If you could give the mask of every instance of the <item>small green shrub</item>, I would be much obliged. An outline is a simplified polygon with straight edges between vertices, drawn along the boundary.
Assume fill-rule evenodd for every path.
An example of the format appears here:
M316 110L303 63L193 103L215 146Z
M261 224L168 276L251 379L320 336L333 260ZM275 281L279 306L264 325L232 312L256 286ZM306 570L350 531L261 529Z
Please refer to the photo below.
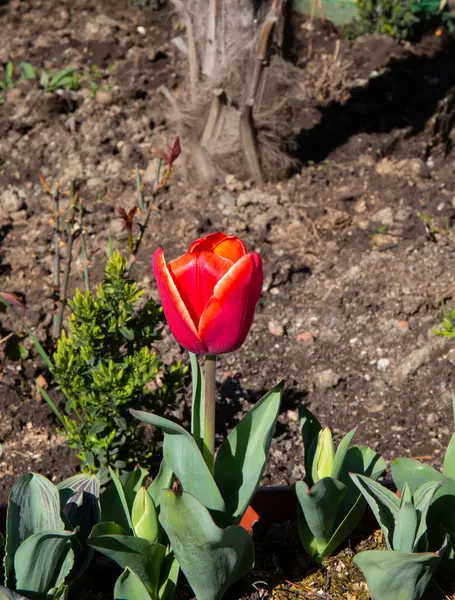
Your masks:
M421 15L415 0L402 0L398 2L395 0L358 0L357 4L358 10L358 17L355 22L353 28L349 28L348 31L351 35L357 36L369 33L377 33L389 35L398 39L405 39L409 37L421 20Z
M122 471L136 462L145 463L152 453L153 445L144 439L144 429L132 422L128 408L148 407L161 414L175 403L176 395L181 388L185 369L179 363L166 367L149 348L159 338L162 324L161 309L150 299L140 311L134 309L144 292L128 277L126 260L118 253L114 253L107 263L103 282L98 287L96 295L88 291L84 294L78 290L69 305L72 312L68 320L69 333L62 332L54 357L53 373L67 400L63 417L64 429L68 445L77 450L84 471L97 472L102 479L106 478L108 466Z

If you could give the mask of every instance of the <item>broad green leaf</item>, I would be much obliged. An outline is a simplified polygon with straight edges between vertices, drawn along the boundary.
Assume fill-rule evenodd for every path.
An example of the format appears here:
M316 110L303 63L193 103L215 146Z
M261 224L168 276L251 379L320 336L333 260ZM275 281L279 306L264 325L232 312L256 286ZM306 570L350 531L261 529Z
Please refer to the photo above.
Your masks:
M23 596L22 596L13 591L9 590L9 589L2 586L0 586L0 600L28 600Z
M114 600L152 600L152 599L145 585L134 571L130 568L126 568L117 580L114 589Z
M143 422L157 427L163 430L164 434L163 451L163 457L166 463L182 484L184 490L199 498L210 510L224 512L225 504L221 494L213 478L195 441L189 433L177 424L163 418L144 411L130 410L131 414Z
M145 483L149 475L148 471L144 469L138 464L134 469L134 470L124 474L120 478L124 491L129 510L131 511L135 499L138 492Z
M226 504L226 524L239 521L249 504L260 481L266 465L271 442L275 427L282 395L283 385L279 384L269 392L247 413L230 433L221 445L216 458L214 470L214 478Z
M70 538L75 534L71 532L46 531L40 533L36 533L27 538L20 546L14 555L14 566L16 581L16 590L22 594L28 595L37 594L44 599L49 591L60 586L72 569L74 562L74 556Z
M358 500L361 495L358 489L350 477L350 473L358 473L369 477L375 480L385 472L386 468L385 460L376 452L370 448L365 446L351 446L348 450L340 470L338 479L346 485L346 492L339 507L335 528L338 528L356 504L357 508L351 516L350 522L354 523L354 515L359 515L359 521L362 515L360 508L357 504ZM364 507L367 507L365 502Z
M357 428L355 428L352 430L343 437L336 451L331 476L335 479L339 479L340 474L348 451L350 447L352 440L355 435Z
M337 524L330 539L323 550L320 555L320 561L324 560L332 555L337 548L345 541L356 528L360 522L365 511L366 503L361 493L359 491L357 499L346 514L343 511L341 521L339 516L337 516ZM340 513L344 500L344 498L338 510L339 514Z
M235 525L230 526L226 529L220 529L214 522L208 510L197 498L185 492L165 491L162 495L160 521L167 534L178 562L198 600L220 600L229 586L249 571L254 563L254 549L251 537L242 527Z
M300 481L295 484L295 491L305 520L312 535L318 543L326 543L330 537L337 513L339 504L345 492L345 486L337 480L329 477L320 480L310 489L305 482Z
M374 550L362 552L356 555L353 560L362 571L367 581L368 587L375 600L416 600L420 599L429 583L434 572L439 564L446 546L445 544L439 553L407 553L385 550Z
M99 523L93 528L91 538L97 538L102 536L111 535L126 535L125 530L121 526L116 523L112 522L103 522Z
M59 71L54 75L50 81L49 86L53 88L59 85L62 85L63 80L69 75L73 73L77 70L76 67L72 67L70 66L65 68L64 68Z
M151 496L154 502L156 507L159 507L161 500L161 495L163 490L171 487L173 480L173 475L172 471L166 464L164 460L161 461L159 472L155 478L154 478L147 491Z
M419 519L419 523L415 538L414 551L419 550L419 541L426 539L427 525L427 517L430 506L436 492L441 486L443 482L427 482L420 487L415 493L413 499L415 508L418 512ZM428 548L424 548L425 551Z
M197 355L190 352L190 356L192 380L192 397L191 420L191 434L202 453L203 445L204 415L205 397L205 383Z
M133 529L130 512L124 489L121 481L112 469L109 470L112 479L112 483L108 487L101 496L101 520L104 522L113 522L118 523L123 530L133 535Z
M413 495L421 485L428 481L443 481L447 479L437 470L414 459L404 458L391 460L391 466L392 476L397 489L401 492L405 483L407 483Z
M307 408L300 404L299 406L300 426L304 449L304 453L305 479L308 485L312 484L311 476L313 460L316 449L318 435L322 427L317 419Z
M358 474L351 474L351 478L361 492L368 503L383 532L388 549L393 549L393 534L395 521L398 515L400 503L395 494L373 480Z
M6 533L5 580L10 587L15 587L14 574L13 570L15 554L21 544L31 535L45 531L64 531L64 524L60 515L60 503L58 489L43 476L31 472L20 477L13 486L8 503Z
M396 551L409 553L413 552L416 533L418 525L418 517L417 512L411 502L405 502L400 508L395 523L392 542L393 548Z
M144 584L153 599L157 597L160 575L161 566L167 549L162 545L157 543L152 543L142 538L122 535L105 535L97 536L93 535L88 541L89 545L110 558L119 564L124 569L128 568L135 572L138 577Z
M452 435L447 447L443 465L443 475L455 479L455 433Z
M162 565L160 587L158 595L159 600L173 600L175 595L180 568L177 560L173 552L168 547L168 552Z

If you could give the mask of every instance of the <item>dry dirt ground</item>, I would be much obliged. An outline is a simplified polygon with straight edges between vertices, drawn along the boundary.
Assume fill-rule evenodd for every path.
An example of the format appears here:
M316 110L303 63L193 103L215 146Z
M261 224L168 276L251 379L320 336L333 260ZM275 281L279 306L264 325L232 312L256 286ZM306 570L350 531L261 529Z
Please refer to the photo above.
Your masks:
M159 198L133 273L148 294L157 297L150 264L154 248L163 246L168 260L182 253L193 239L216 229L239 235L264 258L265 288L250 335L241 350L220 360L218 430L223 434L267 389L283 378L287 389L264 483L288 484L302 475L302 450L297 431L297 407L300 400L339 436L357 425L357 442L371 445L389 459L399 456L419 457L437 467L454 426L450 403L455 383L455 346L432 333L441 320L441 301L450 302L455 293L453 269L455 257L455 154L452 150L455 95L454 47L449 40L431 33L412 46L372 35L348 43L328 23L311 26L295 16L295 62L301 69L302 98L295 133L303 169L288 180L259 187L227 177L226 183L210 190L189 186L179 163L169 187ZM86 88L75 92L47 93L35 82L26 82L8 92L0 109L0 289L25 295L27 321L43 342L47 342L52 311L52 233L48 199L41 189L38 172L65 185L75 179L89 213L86 220L93 281L100 281L111 234L116 248L126 251L126 242L114 207L131 208L135 202L134 165L144 169L147 193L154 150L170 145L176 132L169 127L166 101L156 89L163 84L178 94L185 66L170 42L179 20L168 8L157 12L135 9L125 0L94 2L87 0L13 0L0 6L0 63L27 61L40 68L55 70L71 65L83 70L95 65L102 71L101 88L93 99ZM71 474L78 464L55 431L55 421L34 391L34 379L45 370L34 352L25 362L2 361L0 381L1 500L5 500L14 476L33 469L57 479ZM157 347L167 361L183 356L169 335ZM1 315L0 339L21 326L13 318ZM70 289L81 284L79 243Z

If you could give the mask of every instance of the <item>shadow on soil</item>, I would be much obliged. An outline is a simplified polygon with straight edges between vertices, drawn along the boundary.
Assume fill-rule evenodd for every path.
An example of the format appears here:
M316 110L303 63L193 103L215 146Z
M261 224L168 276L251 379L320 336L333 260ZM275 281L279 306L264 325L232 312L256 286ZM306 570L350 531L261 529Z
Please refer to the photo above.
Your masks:
M310 129L303 129L297 137L298 148L297 157L302 163L322 161L334 150L345 143L352 136L362 133L387 133L397 129L406 129L406 137L414 136L423 131L428 121L434 114L438 107L438 103L448 94L455 85L455 71L453 67L455 60L455 40L445 40L434 54L426 54L418 55L410 52L403 58L390 60L384 73L370 79L367 85L352 89L350 98L346 103L333 102L326 106L317 107L322 115L321 121ZM452 124L455 119L452 113ZM445 150L450 151L450 147Z

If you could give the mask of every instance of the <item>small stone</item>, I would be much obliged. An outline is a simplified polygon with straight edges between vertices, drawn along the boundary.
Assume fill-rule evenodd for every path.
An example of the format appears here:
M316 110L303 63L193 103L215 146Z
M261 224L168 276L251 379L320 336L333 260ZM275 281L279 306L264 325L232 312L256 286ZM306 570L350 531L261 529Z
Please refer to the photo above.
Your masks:
M394 217L392 209L389 207L387 207L382 209L375 213L372 217L372 221L379 223L383 225L389 226L393 225L394 221Z
M336 387L341 379L339 375L335 373L332 369L327 369L316 375L316 382L317 386L321 389L328 389Z
M113 96L112 92L109 90L97 90L96 95L96 99L99 104L106 105L110 104L112 102Z
M298 341L302 342L307 345L310 345L314 343L314 338L313 334L309 331L301 333L300 333L296 335L296 341Z
M298 422L298 412L295 410L291 410L291 409L287 411L286 415L288 420L292 421L293 422Z
M284 327L280 324L279 324L274 321L270 321L268 324L268 329L271 334L275 336L280 337L284 335Z
M0 193L0 209L3 214L5 213L10 215L19 211L23 206L23 201L20 197L18 193L13 189L9 188Z
M137 27L137 31L140 35L144 35L146 34L146 30L145 27L141 26L139 26Z
M409 328L409 322L405 320L397 322L397 326L398 328L404 330L408 330Z
M14 212L10 214L12 221L17 222L25 221L27 218L27 211L25 210L20 210Z
M378 370L383 371L384 371L388 368L390 364L390 360L386 358L380 358L382 359L378 360L377 365Z

